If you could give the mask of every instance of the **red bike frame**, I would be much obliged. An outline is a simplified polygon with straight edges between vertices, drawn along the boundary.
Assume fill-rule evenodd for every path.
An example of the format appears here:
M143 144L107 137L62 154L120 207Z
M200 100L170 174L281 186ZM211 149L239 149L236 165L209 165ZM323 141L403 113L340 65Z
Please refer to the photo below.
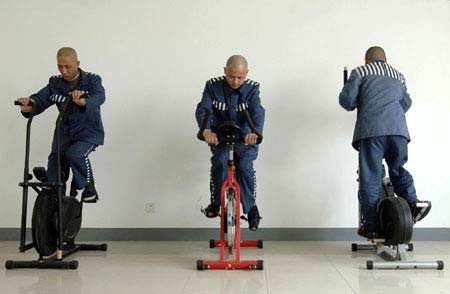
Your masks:
M233 163L228 163L228 176L221 187L221 217L220 236L220 240L210 240L214 242L212 245L220 247L220 260L199 260L197 266L201 266L204 269L263 269L263 260L240 260L240 247L258 247L262 248L262 240L240 240L240 188L238 183L234 176L235 172L235 168ZM225 208L225 197L227 189L233 189L235 193L236 197L235 222L236 220L235 229L234 247L235 249L235 259L231 260L225 258L225 247L229 247L228 240L225 240L226 213Z

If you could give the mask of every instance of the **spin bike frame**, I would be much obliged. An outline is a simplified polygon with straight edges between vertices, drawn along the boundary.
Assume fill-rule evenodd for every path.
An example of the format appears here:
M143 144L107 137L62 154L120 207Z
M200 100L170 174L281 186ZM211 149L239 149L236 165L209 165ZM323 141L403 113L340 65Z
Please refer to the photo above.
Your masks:
M225 128L231 129L240 134L236 135L230 135L220 136L220 130L218 138L220 143L226 143L229 149L228 172L227 178L223 183L221 187L220 240L210 240L210 248L220 247L220 253L219 260L197 260L197 270L212 269L254 269L263 270L263 260L241 260L241 247L255 247L262 248L262 240L241 240L240 229L240 187L235 177L234 152L234 144L243 141L241 129L236 123L229 121L219 126L219 130ZM235 205L235 213L234 217L235 227L234 244L229 244L229 241L225 239L225 226L227 226L227 217L225 197L234 197ZM250 117L249 113L245 109L244 114L251 129L258 137L257 144L261 144L263 136L256 129ZM207 112L201 129L197 136L200 140L204 140L202 133L210 114L211 113ZM227 248L230 256L235 248L235 259L227 259L225 255L225 248Z

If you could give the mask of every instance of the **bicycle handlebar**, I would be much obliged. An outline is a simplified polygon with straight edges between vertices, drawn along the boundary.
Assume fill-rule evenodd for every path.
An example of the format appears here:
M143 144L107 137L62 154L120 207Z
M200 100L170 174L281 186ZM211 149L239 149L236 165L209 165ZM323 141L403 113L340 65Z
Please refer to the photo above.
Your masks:
M25 105L21 103L17 100L15 100L14 103L14 105L21 106L30 106L34 107L35 104L31 99L27 105Z
M241 127L233 121L224 121L218 128L218 138L219 142L227 143L230 144L234 143L243 142L244 140ZM252 120L248 111L247 110L243 110L244 115L247 121L252 132L257 135L257 140L256 144L260 144L263 140L263 136L256 128ZM207 110L200 129L197 134L197 138L202 141L205 141L203 134L203 132L206 127L207 122L211 113L209 110Z
M17 100L15 100L14 103L14 105L21 106L30 106L34 107L35 106L35 102L31 100L28 101L30 102L26 105L25 105L21 103ZM87 98L88 96L88 94L86 93L82 95L81 94L80 98Z

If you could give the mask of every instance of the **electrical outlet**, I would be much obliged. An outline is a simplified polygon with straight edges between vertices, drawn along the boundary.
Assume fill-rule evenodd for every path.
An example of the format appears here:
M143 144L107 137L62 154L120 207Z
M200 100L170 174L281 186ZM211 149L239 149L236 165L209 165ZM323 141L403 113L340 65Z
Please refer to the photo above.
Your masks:
M156 213L156 203L152 202L148 202L146 203L145 204L145 212L148 213Z

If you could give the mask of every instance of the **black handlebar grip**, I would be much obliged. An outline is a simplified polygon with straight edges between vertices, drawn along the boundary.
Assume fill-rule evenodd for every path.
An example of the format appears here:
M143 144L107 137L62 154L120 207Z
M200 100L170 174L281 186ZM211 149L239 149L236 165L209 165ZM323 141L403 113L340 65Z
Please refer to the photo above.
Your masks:
M247 110L243 110L244 114L252 132L256 134L258 138L257 139L257 144L259 144L261 143L263 139L263 135L257 130L252 120L248 111Z
M347 81L348 79L348 72L347 67L344 67L343 76L344 86Z
M29 105L24 105L17 100L15 100L14 103L14 105L21 106L32 106L32 108L35 104L34 102L30 100L28 104Z
M205 129L209 118L211 113L210 112L209 110L206 110L204 119L203 119L201 127L197 134L197 138L202 141L204 141L205 140L203 134L204 129Z
M66 96L62 103L62 105L60 109L60 113L64 113L65 112L67 107L70 102L71 100L72 102L72 98L69 94L69 96ZM88 98L88 93L85 93L81 95L80 98Z

